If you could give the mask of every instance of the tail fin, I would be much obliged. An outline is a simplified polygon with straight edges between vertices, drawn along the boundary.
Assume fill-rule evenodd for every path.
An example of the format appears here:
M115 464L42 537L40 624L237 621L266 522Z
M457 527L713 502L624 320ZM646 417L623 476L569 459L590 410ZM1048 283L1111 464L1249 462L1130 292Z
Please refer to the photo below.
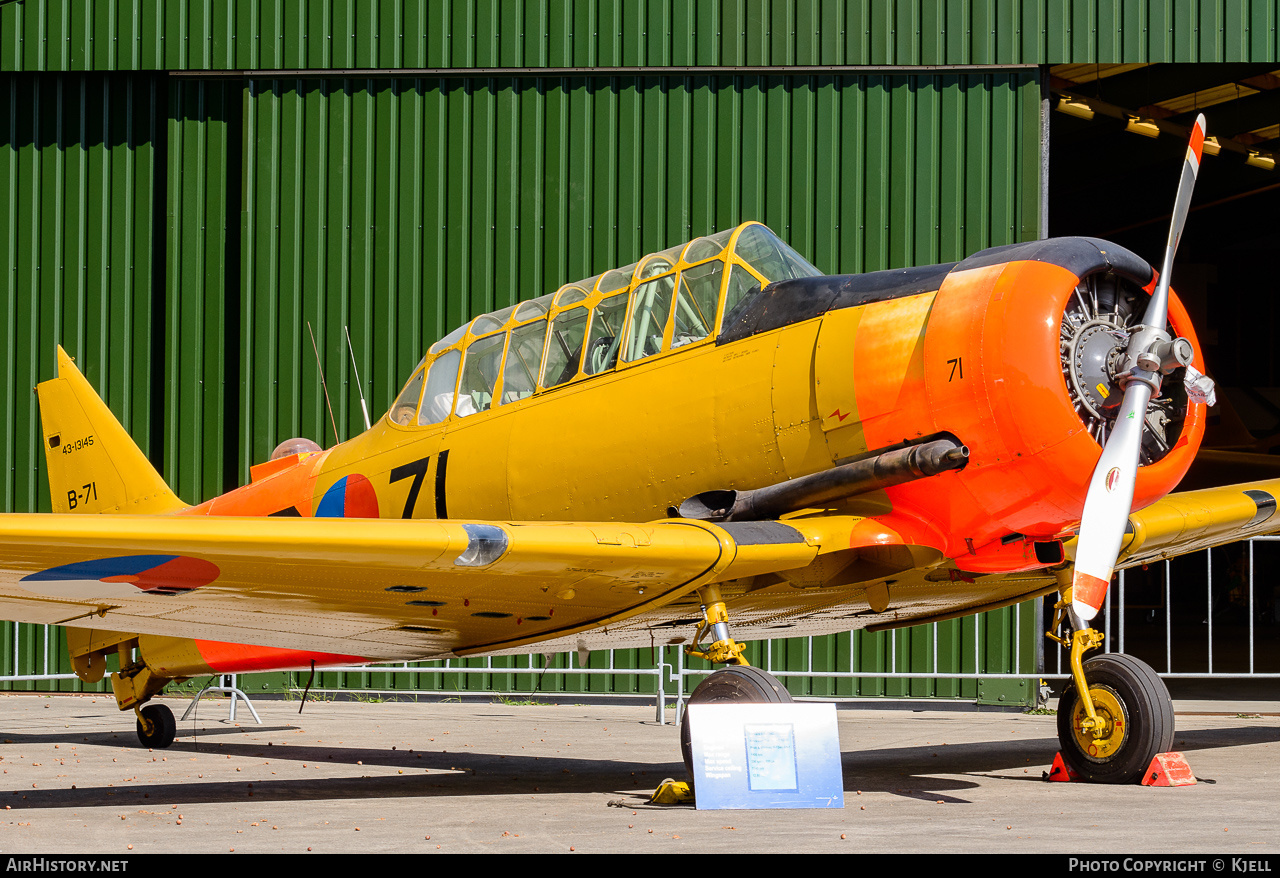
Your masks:
M173 512L186 506L175 495L61 347L57 347L58 377L37 385L53 509L56 513L127 513L152 514Z

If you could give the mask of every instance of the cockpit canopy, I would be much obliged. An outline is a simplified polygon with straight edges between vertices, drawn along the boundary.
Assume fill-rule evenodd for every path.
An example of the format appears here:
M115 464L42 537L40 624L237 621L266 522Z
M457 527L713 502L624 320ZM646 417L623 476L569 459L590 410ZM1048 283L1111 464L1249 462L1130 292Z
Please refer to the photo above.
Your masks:
M433 344L393 405L388 417L393 423L406 426L437 424L449 417L463 418L564 385L715 339L724 318L749 292L774 281L822 274L762 224L751 222L644 257L634 264L566 284L553 293L480 316Z

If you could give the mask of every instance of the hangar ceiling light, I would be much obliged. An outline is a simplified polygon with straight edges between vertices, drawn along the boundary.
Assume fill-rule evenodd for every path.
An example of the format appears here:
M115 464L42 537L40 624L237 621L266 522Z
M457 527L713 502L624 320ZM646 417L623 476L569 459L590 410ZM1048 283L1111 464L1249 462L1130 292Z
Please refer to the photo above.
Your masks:
M1156 122L1150 119L1144 119L1133 115L1129 115L1126 122L1126 131L1153 138L1158 137L1160 133L1160 127Z
M1095 114L1094 110L1087 101L1075 99L1068 96L1062 96L1055 107L1061 112L1087 120L1092 120Z
M1206 111L1212 137L1204 152L1215 156L1224 151L1235 153L1256 168L1274 169L1280 149L1280 101L1280 69L1268 70L1245 64L1156 65L1148 64L1075 64L1054 66L1050 72L1050 86L1057 99L1056 110L1087 121L1099 117L1119 119L1127 131L1153 138L1163 133L1185 138L1196 113Z
M1274 170L1276 164L1276 160L1274 156L1267 154L1263 154L1256 152L1251 152L1246 159L1246 163L1252 166L1259 167L1268 170Z

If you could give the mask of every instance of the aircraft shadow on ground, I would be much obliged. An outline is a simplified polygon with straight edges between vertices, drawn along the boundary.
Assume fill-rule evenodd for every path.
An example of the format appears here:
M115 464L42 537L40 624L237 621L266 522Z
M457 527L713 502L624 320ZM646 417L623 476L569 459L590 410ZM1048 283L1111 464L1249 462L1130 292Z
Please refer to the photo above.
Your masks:
M268 765L255 765L241 780L206 779L55 789L30 789L1 799L15 809L115 807L197 802L208 803L275 802L306 800L585 793L616 793L640 803L664 778L686 779L682 763L643 763L549 755L531 756L462 751L449 752L375 749L341 746L247 743L181 738L163 753L169 756L212 755L265 761L276 766L289 761L315 770L364 768L381 773L362 776L326 775L312 779L271 777ZM995 741L844 751L841 762L846 793L881 792L924 800L967 803L956 794L976 787L983 781L958 778L953 775L982 776L1024 768L1029 776L1007 779L1039 781L1058 749L1057 739L1047 737L1013 741ZM1177 747L1185 752L1277 742L1273 727L1250 726L1193 730L1177 734ZM4 738L14 743L70 743L120 747L121 733L8 734ZM240 734L295 730L288 726L202 730L200 739ZM161 771L196 771L172 764Z
M846 790L885 792L916 798L957 802L962 800L947 797L944 792L975 788L979 782L958 779L951 775L986 775L1021 768L1028 772L1025 776L1007 779L1040 781L1060 748L1057 738L1043 737L1023 740L931 745L847 752L841 755ZM1183 753L1278 742L1277 730L1273 727L1250 726L1191 730L1177 733L1174 747Z
M29 789L16 796L0 796L1 800L15 808L75 808L109 806L137 806L192 802L231 803L450 796L527 795L609 792L642 800L667 777L685 777L682 763L639 766L614 761L551 757L516 757L485 753L406 753L400 760L385 751L344 748L235 746L216 748L216 754L268 760L271 766L294 760L318 771L317 779L271 777L269 765L258 765L241 780L206 779L150 783L142 782L70 789ZM348 771L353 767L377 772L364 776L336 776L325 769ZM180 757L186 752L205 752L174 745L167 753Z
M137 749L142 747L134 733L122 730L85 733L72 731L55 733L40 732L36 733L7 731L0 739L15 744L56 744L69 743L75 745L86 743L106 747L125 747ZM195 735L184 735L181 727L174 748L183 743L198 742L202 739L250 733L295 732L297 727L285 725L263 726L253 725L245 727L203 728Z

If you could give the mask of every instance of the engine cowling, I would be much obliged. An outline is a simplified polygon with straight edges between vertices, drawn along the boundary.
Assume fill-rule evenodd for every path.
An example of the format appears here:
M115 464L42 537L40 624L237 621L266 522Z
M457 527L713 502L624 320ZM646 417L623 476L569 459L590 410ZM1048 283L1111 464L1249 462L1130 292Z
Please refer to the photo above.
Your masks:
M972 451L965 470L890 490L895 509L917 509L949 535L951 552L965 553L1015 533L1039 540L1063 535L1078 524L1092 471L1100 456L1111 399L1119 397L1112 347L1123 350L1126 327L1139 318L1157 279L1151 266L1128 251L1095 238L1061 238L983 251L953 266L931 304L923 339L923 399L904 402L891 416L864 423L868 445L887 445L911 435L942 431L959 437ZM1153 437L1137 479L1134 508L1146 506L1174 488L1190 466L1204 433L1205 405L1187 401L1180 370L1165 379L1160 402L1151 411ZM1203 370L1202 355L1185 307L1171 294L1169 314L1172 333L1191 342L1193 367ZM1114 317L1114 336L1107 328L1103 324Z

